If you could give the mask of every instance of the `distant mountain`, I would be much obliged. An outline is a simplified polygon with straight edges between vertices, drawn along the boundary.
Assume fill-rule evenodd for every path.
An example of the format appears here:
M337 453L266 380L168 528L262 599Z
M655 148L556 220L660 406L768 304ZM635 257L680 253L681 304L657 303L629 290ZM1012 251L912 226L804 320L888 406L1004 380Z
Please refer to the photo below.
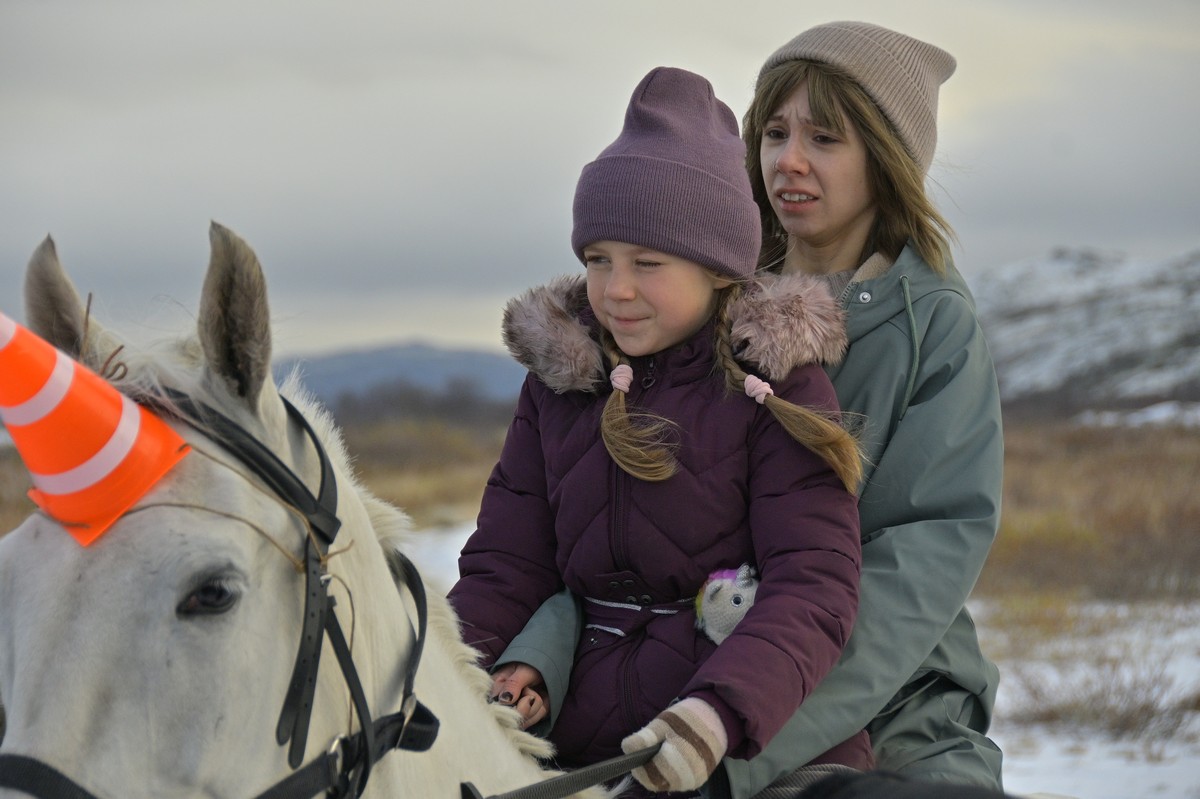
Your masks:
M1158 261L1141 260L1085 249L1060 249L1043 258L1030 258L970 277L969 281L996 365L1005 409L1042 415L1066 415L1088 410L1124 410L1148 407L1158 402L1200 402L1200 252ZM517 396L525 370L504 353L444 348L421 343L408 343L279 361L275 373L282 374L300 362L306 386L329 404L345 393L358 394L375 385L402 381L441 392L453 382L470 384L486 398L505 400Z
M326 404L332 405L344 394L359 394L372 386L402 382L437 393L443 392L453 384L463 385L489 399L499 400L516 399L526 371L507 354L483 351L445 348L422 343L402 343L394 345L311 356L298 356L280 360L273 366L276 377L282 377L299 365L303 384Z
M1088 409L1101 410L1140 408L1164 401L1200 401L1200 251L1159 261L1140 260L1083 249L1060 249L1045 258L1023 260L971 278L970 283L996 365L1005 408L1042 413L1072 413Z

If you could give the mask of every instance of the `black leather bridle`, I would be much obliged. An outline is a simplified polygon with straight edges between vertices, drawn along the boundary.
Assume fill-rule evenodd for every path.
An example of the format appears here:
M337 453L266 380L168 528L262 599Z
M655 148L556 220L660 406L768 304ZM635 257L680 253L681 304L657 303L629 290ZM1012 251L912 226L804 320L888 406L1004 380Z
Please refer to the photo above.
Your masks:
M313 534L306 537L304 558L305 600L303 626L294 668L277 727L277 743L288 746L288 762L293 772L254 799L308 799L323 793L332 799L361 796L374 764L391 750L425 751L435 742L439 721L415 696L413 691L427 626L426 599L423 583L413 563L397 551L401 576L414 601L418 618L414 644L406 666L403 698L399 712L373 719L346 640L334 610L335 602L328 592L325 557L339 530L336 476L326 453L308 421L285 397L283 401L291 420L300 425L316 448L321 470L320 488L315 496L278 457L240 425L209 406L172 391L164 398L145 402L196 427L232 453L283 501L304 516ZM328 636L360 722L360 732L337 738L327 751L303 766L323 639ZM0 755L0 787L18 790L41 799L98 799L93 794L53 767L24 755Z

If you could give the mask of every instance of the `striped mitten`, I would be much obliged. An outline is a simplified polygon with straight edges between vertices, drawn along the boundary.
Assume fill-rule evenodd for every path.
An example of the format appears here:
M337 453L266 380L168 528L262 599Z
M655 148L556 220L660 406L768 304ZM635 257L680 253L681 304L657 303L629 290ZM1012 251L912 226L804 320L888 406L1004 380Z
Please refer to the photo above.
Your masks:
M632 770L632 776L645 787L656 792L695 790L707 781L726 752L728 739L722 721L712 706L698 698L690 697L677 702L661 713L646 726L622 741L623 752L629 753L650 747L661 741L661 749L647 764Z

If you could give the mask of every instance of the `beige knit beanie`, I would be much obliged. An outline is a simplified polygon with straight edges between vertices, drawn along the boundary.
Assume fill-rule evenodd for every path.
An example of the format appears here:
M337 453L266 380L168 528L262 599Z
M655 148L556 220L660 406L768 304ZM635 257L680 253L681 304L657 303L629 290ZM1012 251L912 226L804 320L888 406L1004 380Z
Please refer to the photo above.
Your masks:
M896 128L902 141L924 172L928 171L936 148L937 132L936 125L938 88L955 71L956 61L950 54L937 47L880 26L862 22L842 21L819 25L801 33L769 56L759 74L759 83L767 71L787 61L806 60L827 63L843 70L864 88Z

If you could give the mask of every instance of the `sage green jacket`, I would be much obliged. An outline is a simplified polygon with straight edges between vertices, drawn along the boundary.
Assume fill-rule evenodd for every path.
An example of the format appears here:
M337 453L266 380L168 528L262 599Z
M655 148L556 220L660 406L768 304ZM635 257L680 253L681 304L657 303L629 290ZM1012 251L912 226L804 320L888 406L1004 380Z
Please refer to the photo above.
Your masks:
M967 723L984 743L998 680L998 669L983 656L966 603L997 532L1001 499L1003 455L1001 412L994 368L965 281L952 265L945 277L939 276L909 247L891 264L878 254L859 267L842 296L851 347L840 365L828 369L844 413L856 417L868 459L859 501L863 549L862 580L858 620L840 661L761 754L749 761L728 759L723 762L733 798L746 799L856 733L885 723L920 728L913 741L955 738L944 749L967 747L960 729L936 730L938 715L920 707L930 681L941 677L975 697L980 711ZM524 661L539 668L548 681L552 708L561 703L562 653L551 654L568 635L561 625L541 624L537 615L501 661ZM879 768L900 770L908 764L906 752L890 743L885 752L875 740ZM998 749L994 775L952 773L953 765L932 769L941 777L976 783L999 782ZM563 605L545 616L563 616Z

